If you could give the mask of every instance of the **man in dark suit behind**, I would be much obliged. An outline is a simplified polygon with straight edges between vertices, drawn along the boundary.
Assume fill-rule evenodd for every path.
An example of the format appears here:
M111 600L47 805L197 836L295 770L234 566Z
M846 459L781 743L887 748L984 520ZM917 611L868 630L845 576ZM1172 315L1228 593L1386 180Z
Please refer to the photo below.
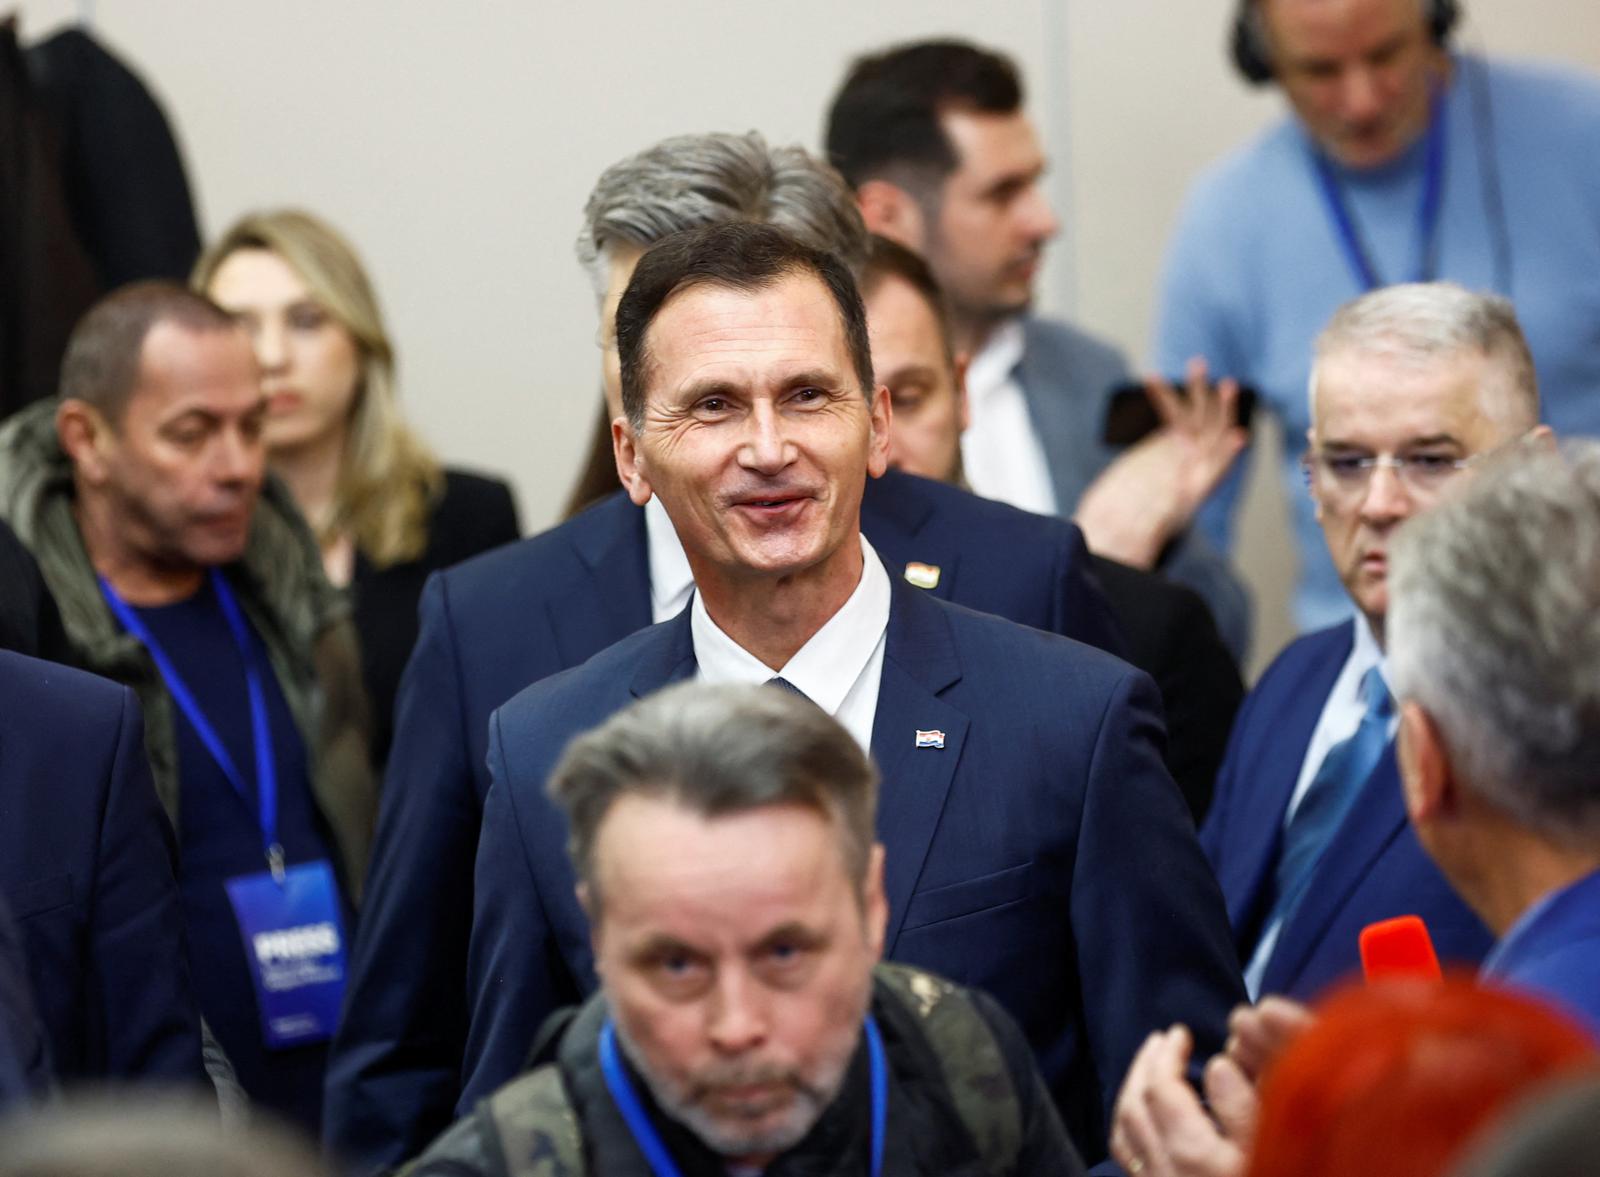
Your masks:
M96 676L8 652L0 652L0 874L0 896L16 920L55 1075L64 1081L129 1079L210 1085L202 1063L199 1019L190 984L182 917L174 874L174 840L149 778L140 709L131 691Z
M1297 639L1267 670L1240 710L1201 839L1223 889L1250 992L1307 998L1359 966L1358 933L1369 923L1409 912L1424 917L1443 959L1475 965L1491 945L1489 932L1428 859L1406 821L1393 743L1397 720L1386 653L1389 541L1403 520L1428 508L1481 457L1531 432L1540 433L1537 379L1510 303L1444 283L1391 286L1345 304L1318 338L1312 372L1308 478L1328 547L1358 613L1354 620Z
M1165 760L1197 823L1203 819L1243 691L1239 673L1204 602L1194 591L1158 575L1091 553L1089 565L1106 592L1128 641L1127 660L1153 677L1162 696L1168 736ZM876 378L888 388L893 409L890 466L947 483L964 483L960 437L968 419L965 379L968 356L955 350L943 293L926 262L896 242L874 235L862 280Z
M887 390L873 387L864 313L850 273L835 258L806 248L766 225L730 224L673 236L643 255L616 313L625 416L614 424L619 470L635 503L661 498L695 575L690 609L517 696L490 721L489 791L478 857L469 975L473 1004L463 1110L518 1072L543 1016L595 981L586 928L562 846L566 827L542 791L546 773L569 738L671 680L762 682L777 678L831 712L876 757L884 777L877 830L887 849L888 955L990 991L1022 1025L1073 1136L1089 1158L1104 1155L1104 1125L1123 1072L1145 1033L1176 1018L1199 1018L1202 1042L1220 1046L1226 1009L1242 993L1219 899L1181 800L1160 762L1158 706L1150 680L1118 660L1061 638L946 605L893 580L859 527L863 484L886 465L889 417Z
M618 486L608 427L603 440L608 470L577 498L600 500L561 526L433 577L422 597L420 637L398 695L396 731L363 915L354 944L346 1006L329 1068L325 1135L330 1146L365 1169L389 1168L414 1155L447 1125L459 1095L467 1015L465 972L474 860L489 776L485 760L488 716L524 686L583 661L634 631L683 612L693 586L689 566L660 503L639 507ZM798 147L772 147L755 133L690 135L668 139L607 169L590 196L578 249L599 295L607 422L622 413L612 316L642 248L675 229L763 218L855 267L865 259L867 237L853 196L835 173ZM861 527L889 567L931 595L1122 653L1125 646L1109 605L1087 572L1088 555L1077 527L1066 521L1038 516L894 470L866 484Z

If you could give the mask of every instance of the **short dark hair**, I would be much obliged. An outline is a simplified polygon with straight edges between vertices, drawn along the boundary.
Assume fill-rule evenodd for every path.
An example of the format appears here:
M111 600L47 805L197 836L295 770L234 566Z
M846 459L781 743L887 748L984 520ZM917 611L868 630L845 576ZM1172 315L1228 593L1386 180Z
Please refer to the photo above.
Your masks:
M850 269L835 255L808 247L770 224L731 222L669 234L642 255L615 312L624 411L636 432L643 428L646 385L652 360L646 343L647 330L666 302L677 292L706 284L739 291L761 291L792 275L812 274L827 288L839 312L847 347L864 396L870 400L875 386L863 303Z
M170 322L195 332L237 329L234 318L208 298L172 281L156 280L128 284L99 299L80 319L69 338L60 370L59 398L80 400L94 407L113 425L120 423L126 404L138 382L143 343L155 325Z
M891 239L874 233L870 238L868 256L861 280L863 299L869 298L886 278L898 278L911 286L930 308L937 322L941 343L947 362L954 364L954 348L948 303L941 287L928 264L921 255Z
M950 110L1009 115L1021 108L1025 92L1016 65L1004 55L958 40L935 40L902 45L855 60L831 106L826 126L826 150L830 162L854 188L871 179L890 179L926 198L932 195L933 186L957 168L959 161L938 120Z
M632 705L571 743L549 777L547 791L568 819L570 856L577 876L589 886L591 905L600 903L593 854L600 824L618 799L631 794L666 800L709 819L773 805L801 804L838 823L844 862L857 883L864 881L873 843L878 776L869 757L840 723L806 698L775 686L712 685L690 682L671 686Z

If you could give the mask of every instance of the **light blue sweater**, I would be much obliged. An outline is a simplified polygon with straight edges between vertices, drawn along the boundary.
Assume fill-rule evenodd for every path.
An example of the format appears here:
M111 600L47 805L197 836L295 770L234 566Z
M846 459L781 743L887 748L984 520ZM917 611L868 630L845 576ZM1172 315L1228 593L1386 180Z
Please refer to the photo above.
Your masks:
M1443 197L1437 231L1437 277L1512 296L1532 350L1544 398L1544 418L1558 433L1600 435L1600 83L1570 71L1460 57L1445 102L1446 136ZM1297 465L1309 424L1307 389L1311 343L1338 306L1362 292L1324 205L1304 129L1291 117L1220 162L1198 180L1187 199L1166 260L1154 358L1156 370L1177 375L1190 355L1204 355L1215 375L1233 375L1259 390L1286 430L1284 473L1303 570L1294 603L1296 622L1304 629L1322 628L1349 614L1351 608L1329 558ZM1345 198L1382 281L1413 281L1424 148L1420 141L1394 162L1368 172L1342 171ZM1240 483L1237 470L1203 512L1200 525L1226 548ZM1494 260L1501 224L1510 255L1509 290ZM1504 206L1503 223L1485 192L1497 176Z

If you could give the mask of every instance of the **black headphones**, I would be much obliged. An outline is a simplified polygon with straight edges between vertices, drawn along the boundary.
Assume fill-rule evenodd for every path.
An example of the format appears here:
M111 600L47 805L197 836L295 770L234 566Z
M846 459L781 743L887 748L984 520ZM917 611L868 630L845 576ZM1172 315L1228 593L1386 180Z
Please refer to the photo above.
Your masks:
M1261 25L1258 0L1240 0L1232 28L1230 43L1231 58L1237 70L1252 85L1262 85L1274 80L1274 69ZM1442 47L1461 15L1459 0L1426 0L1428 27L1434 42Z

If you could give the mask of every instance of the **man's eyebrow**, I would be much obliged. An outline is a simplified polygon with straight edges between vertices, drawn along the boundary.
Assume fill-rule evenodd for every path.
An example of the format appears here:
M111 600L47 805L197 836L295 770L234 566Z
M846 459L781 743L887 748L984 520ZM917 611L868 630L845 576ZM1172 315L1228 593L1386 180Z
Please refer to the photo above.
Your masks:
M815 947L826 944L830 938L825 932L798 921L790 920L773 929L761 938L756 947L757 952L766 950L781 942L798 943L806 947Z
M914 379L931 382L937 377L937 369L931 365L914 361L892 369L881 375L880 382L887 383L896 380L910 380Z
M1407 438L1396 445L1395 450L1401 450L1450 445L1459 447L1465 443L1448 431L1435 434ZM1367 452L1373 449L1370 445L1336 439L1330 439L1319 446L1323 450L1356 451Z
M1010 189L1018 189L1042 179L1049 169L1047 163L1041 162L1037 167L1009 171L991 179L981 190L981 195L994 195Z
M842 387L846 382L840 374L826 369L807 369L786 376L783 380L781 386L786 389L808 386L817 386L833 389Z
M182 423L191 419L196 419L207 424L214 424L220 422L221 418L218 414L201 407L195 406L186 408L161 422L161 427L165 428ZM260 404L265 405L264 397Z
M630 947L627 954L630 959L636 962L646 962L667 955L679 954L693 956L703 955L698 950L675 937L661 933L651 935L638 944Z

